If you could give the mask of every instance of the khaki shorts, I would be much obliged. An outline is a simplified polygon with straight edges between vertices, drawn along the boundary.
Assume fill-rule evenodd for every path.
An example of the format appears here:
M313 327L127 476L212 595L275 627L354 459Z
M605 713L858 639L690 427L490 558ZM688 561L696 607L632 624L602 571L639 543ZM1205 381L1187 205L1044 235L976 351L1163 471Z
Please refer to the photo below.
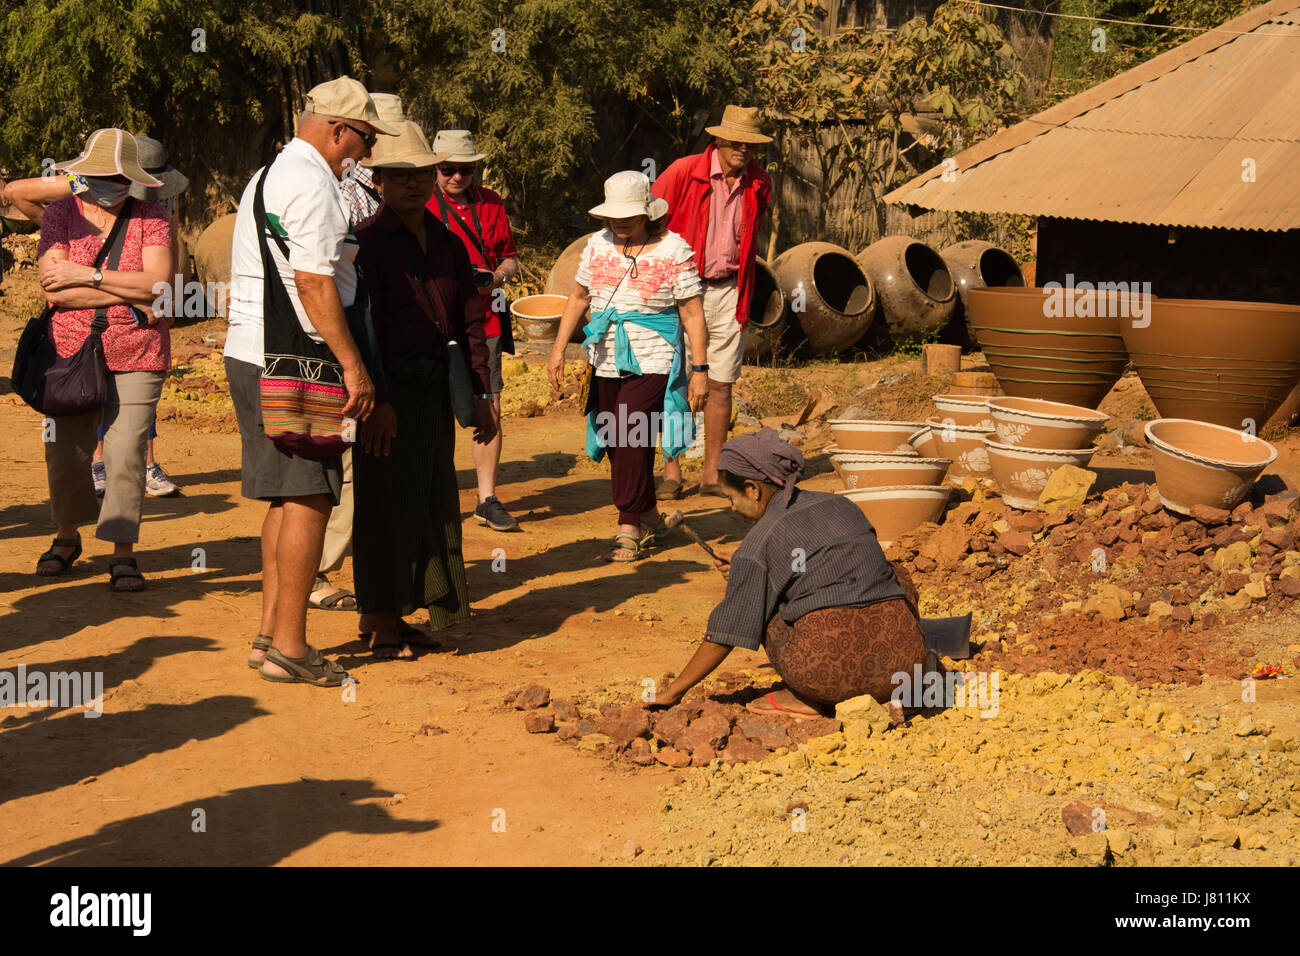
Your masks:
M743 358L743 328L736 319L738 299L737 278L734 274L726 280L704 280L703 309L708 333L707 362L710 368L707 376L716 382L733 383L739 380ZM690 365L689 335L687 335L687 364Z

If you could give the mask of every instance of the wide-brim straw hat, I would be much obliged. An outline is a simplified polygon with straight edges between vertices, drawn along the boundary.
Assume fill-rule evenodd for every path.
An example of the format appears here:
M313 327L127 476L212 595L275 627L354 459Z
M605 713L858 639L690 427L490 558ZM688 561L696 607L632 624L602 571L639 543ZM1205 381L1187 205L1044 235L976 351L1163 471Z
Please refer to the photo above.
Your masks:
M605 201L588 211L592 216L609 219L625 219L645 215L652 221L660 218L668 212L668 202L653 195L649 178L644 173L634 170L617 172L604 182Z
M369 94L360 82L345 75L313 87L304 97L304 110L341 120L351 120L368 124L378 133L391 136L396 135L397 131L394 124L382 120Z
M122 176L143 187L163 188L163 181L147 173L140 163L137 141L132 134L118 128L105 128L94 131L88 138L83 152L72 160L56 165L57 169L84 176L97 177Z
M441 162L465 163L479 162L487 156L476 151L472 134L466 130L440 130L436 133L433 143L433 149L442 157Z
M152 188L133 184L130 188L130 195L136 199L154 202L173 198L185 191L189 183L188 178L169 164L165 149L158 140L146 136L136 135L139 162L143 169L163 183L162 187Z
M707 133L722 139L737 142L760 144L772 142L772 138L762 133L759 121L759 110L753 107L745 108L727 104L720 125L705 128Z
M414 121L405 121L395 125L398 131L396 136L378 140L372 150L369 158L361 162L365 168L427 168L443 161L443 157L431 149L420 127Z

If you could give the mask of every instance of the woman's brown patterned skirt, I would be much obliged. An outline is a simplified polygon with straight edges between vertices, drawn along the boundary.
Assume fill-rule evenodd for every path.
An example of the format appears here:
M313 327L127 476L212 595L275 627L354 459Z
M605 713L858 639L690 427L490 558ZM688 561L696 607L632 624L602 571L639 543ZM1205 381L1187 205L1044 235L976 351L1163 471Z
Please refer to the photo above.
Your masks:
M888 702L896 686L892 675L903 671L910 676L916 664L925 664L926 650L923 636L915 610L915 589L905 573L898 575L908 598L888 600L860 608L829 608L807 613L790 626L777 614L767 628L765 646L769 658L782 679L799 698L828 706L867 693L883 704Z

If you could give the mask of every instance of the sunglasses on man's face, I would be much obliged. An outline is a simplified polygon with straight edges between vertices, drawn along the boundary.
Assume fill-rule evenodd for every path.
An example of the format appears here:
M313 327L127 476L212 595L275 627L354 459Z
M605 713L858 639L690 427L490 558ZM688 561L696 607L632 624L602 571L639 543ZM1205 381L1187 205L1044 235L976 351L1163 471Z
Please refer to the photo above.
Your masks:
M473 165L451 165L443 164L438 167L439 172L446 178L452 178L458 175L467 176L473 176L476 167Z
M381 175L382 182L397 185L402 185L413 182L419 184L426 184L432 182L434 177L434 170L430 168L416 168L414 169L384 169Z
M378 138L378 134L374 132L365 133L353 126L347 123L340 123L354 133L360 138L368 149L372 149L376 144Z

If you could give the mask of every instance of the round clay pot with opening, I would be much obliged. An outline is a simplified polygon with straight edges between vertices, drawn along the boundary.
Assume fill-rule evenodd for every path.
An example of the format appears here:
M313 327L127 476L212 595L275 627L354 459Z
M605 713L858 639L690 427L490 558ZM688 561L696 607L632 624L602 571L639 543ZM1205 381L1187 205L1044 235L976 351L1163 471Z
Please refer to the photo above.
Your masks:
M908 236L889 236L876 241L858 254L857 261L870 280L879 300L879 306L890 334L896 342L919 338L938 332L951 319L958 300L955 286L941 255L925 243Z
M510 310L516 322L530 342L553 342L557 333L560 319L567 301L565 296L550 294L537 294L520 298L511 303Z
M755 258L755 285L751 299L747 323L743 332L744 360L753 362L767 356L781 340L787 328L785 298L773 272L763 259Z
M807 242L793 247L780 254L770 266L786 302L786 315L803 333L811 350L818 355L831 354L848 348L863 337L875 317L876 296L868 278L847 250L831 243Z

